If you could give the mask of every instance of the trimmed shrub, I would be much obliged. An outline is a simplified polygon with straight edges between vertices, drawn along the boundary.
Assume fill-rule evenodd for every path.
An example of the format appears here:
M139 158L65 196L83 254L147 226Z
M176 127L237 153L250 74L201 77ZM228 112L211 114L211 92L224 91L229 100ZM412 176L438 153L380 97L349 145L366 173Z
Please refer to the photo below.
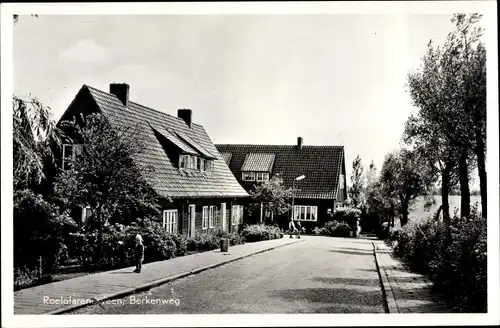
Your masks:
M284 235L280 228L274 226L270 226L262 224L257 224L253 225L249 225L243 228L241 232L241 236L242 236L245 242L254 242L266 240L277 239L282 238Z
M211 250L216 249L220 247L220 238L215 233L207 232L199 234L194 237L188 239L187 244L187 251L195 251L202 252Z
M332 236L336 228L339 224L339 222L335 221L327 221L324 226L321 230L321 232L323 235Z
M336 237L349 237L351 232L353 231L351 227L346 223L339 223L333 230L331 234L331 236Z
M187 250L188 239L185 235L179 234L173 234L172 237L174 242L176 246L175 256L183 256L187 254L188 248Z
M314 229L312 231L313 234L316 235L320 235L324 233L324 229L318 227L314 227Z

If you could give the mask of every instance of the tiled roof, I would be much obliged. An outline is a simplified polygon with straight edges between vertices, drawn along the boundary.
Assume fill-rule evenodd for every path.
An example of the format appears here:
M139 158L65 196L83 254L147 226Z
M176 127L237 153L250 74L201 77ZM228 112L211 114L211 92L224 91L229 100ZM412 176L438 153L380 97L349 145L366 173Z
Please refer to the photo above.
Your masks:
M250 171L271 172L274 162L275 158L275 154L261 153L250 153L246 155L246 156L240 171Z
M137 127L137 135L146 145L145 152L135 159L143 165L152 165L155 169L153 178L149 181L158 194L162 196L176 198L248 197L248 193L244 190L235 178L202 126L194 123L190 129L183 119L129 101L127 108L115 95L84 85L79 93L87 94L91 97L113 126L120 127ZM187 170L179 169L176 164L169 158L154 132L153 129L188 153L190 152L201 153L206 156L215 158L213 172L202 172L195 170Z
M302 146L301 150L297 146L285 145L254 145L218 144L216 146L220 153L232 153L232 158L229 167L243 186L248 189L252 187L253 183L246 183L241 181L241 171L248 154L257 153L274 154L275 156L273 168L271 174L281 173L286 187L292 187L293 180L298 176L305 175L305 179L296 182L295 186L297 190L295 196L299 198L332 199L336 198L338 187L339 176L342 171L342 165L344 165L344 146Z
M228 165L229 167L230 163L232 157L232 153L228 153L224 152L225 153L221 153L221 155L224 159L227 165Z

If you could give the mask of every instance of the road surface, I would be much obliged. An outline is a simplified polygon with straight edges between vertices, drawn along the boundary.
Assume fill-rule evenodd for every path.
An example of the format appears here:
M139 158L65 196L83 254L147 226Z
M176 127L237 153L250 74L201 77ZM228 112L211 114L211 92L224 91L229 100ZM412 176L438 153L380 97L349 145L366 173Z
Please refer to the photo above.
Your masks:
M288 313L385 313L384 301L371 244L369 240L346 238L335 238L315 236L303 236L303 242L283 247L256 255L162 285L144 292L108 302L104 304L95 304L68 314L189 314Z

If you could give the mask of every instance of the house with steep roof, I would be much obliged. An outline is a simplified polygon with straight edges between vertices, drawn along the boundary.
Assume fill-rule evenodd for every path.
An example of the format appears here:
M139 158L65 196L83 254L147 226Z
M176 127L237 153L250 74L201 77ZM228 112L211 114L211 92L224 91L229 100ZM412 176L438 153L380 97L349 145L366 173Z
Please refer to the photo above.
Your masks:
M275 220L286 228L289 217L293 216L295 220L301 221L306 228L322 227L336 208L342 207L347 199L345 158L343 146L325 146L303 145L303 139L298 137L296 145L262 145L240 144L216 144L217 148L236 178L247 191L251 190L254 185L267 180L278 172L282 178L286 188L293 188L294 208L283 216ZM295 180L304 175L303 179Z
M238 225L242 223L243 205L247 200L249 195L239 183L227 166L225 158L220 154L202 125L192 122L192 109L179 109L176 116L141 105L129 100L130 85L112 83L108 93L83 84L83 86L59 121L72 120L76 117L98 112L104 115L112 127L136 129L137 135L147 146L143 154L139 157L134 159L144 165L152 165L154 169L154 177L145 177L162 201L162 217L158 218L168 232L193 236L201 232L219 228L229 232L237 230ZM73 153L77 147L73 145L63 145L63 158L74 158ZM84 208L82 216L86 216Z

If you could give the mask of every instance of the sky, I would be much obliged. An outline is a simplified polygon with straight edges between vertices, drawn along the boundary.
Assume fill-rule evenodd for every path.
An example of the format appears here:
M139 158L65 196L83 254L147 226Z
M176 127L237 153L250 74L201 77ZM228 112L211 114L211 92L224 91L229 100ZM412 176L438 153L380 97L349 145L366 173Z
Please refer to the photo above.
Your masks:
M366 168L373 159L376 167L381 168L385 154L398 148L405 121L414 108L405 87L407 73L418 68L430 39L442 44L453 27L450 21L451 14L329 15L190 15L120 16L98 15L90 16L58 15L21 16L14 28L13 51L14 93L23 96L31 94L50 107L57 121L84 83L108 92L110 82L124 82L130 84L130 100L175 115L180 107L193 109L193 122L203 125L214 143L295 144L299 135L306 145L341 145L345 146L346 168L350 174L353 159L359 154Z

